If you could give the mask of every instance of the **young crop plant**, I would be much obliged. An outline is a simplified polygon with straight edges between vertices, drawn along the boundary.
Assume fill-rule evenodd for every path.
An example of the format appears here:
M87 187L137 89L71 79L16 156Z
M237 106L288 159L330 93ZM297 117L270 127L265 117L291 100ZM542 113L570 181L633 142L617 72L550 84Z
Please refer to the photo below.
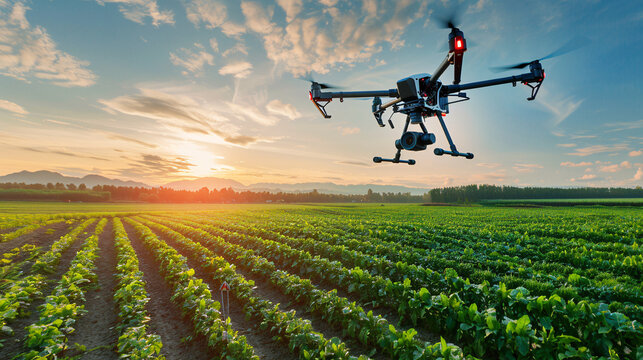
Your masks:
M379 316L375 316L370 312L366 313L362 308L344 298L337 296L335 292L325 292L319 290L308 281L275 268L274 264L237 245L227 243L220 238L215 238L203 230L189 227L173 221L163 220L166 224L217 250L235 259L245 267L265 277L285 293L295 296L298 301L304 301L310 308L312 312L318 312L331 323L339 324L353 337L368 346L374 346L393 358L414 358L429 359L438 358L446 353L456 358L463 357L460 349L452 345L445 347L440 343L432 345L423 343L413 338L417 332L413 329L406 331L398 331L384 319ZM197 254L207 253L212 258L215 253L201 245L193 242L176 232L160 224L155 223L151 226L159 229L176 241L183 244ZM230 274L227 278L236 277L245 280L239 275ZM221 263L227 264L222 258Z
M65 221L62 219L51 219L24 226L10 233L4 234L0 234L0 242L6 242L14 239L20 236L28 234L42 227L62 222Z
M531 356L555 356L584 348L577 343L591 344L587 353L608 357L610 353L627 354L637 348L637 338L642 330L639 322L628 318L622 314L609 311L605 304L598 304L585 301L566 301L557 295L534 297L524 288L509 290L501 283L492 287L487 284L473 285L454 274L445 273L445 278L437 280L447 286L450 292L435 295L423 288L418 291L412 288L408 278L401 282L393 282L387 279L381 279L360 268L347 269L325 259L313 259L306 251L291 249L287 244L313 251L329 246L305 239L282 238L284 242L270 245L271 241L255 237L231 233L224 230L201 225L211 233L224 237L228 240L250 248L280 264L336 282L350 292L357 292L366 300L372 300L384 304L391 299L396 299L394 305L402 317L410 318L414 324L421 321L427 328L440 329L463 345L464 349L478 356L491 356L505 352L525 356L522 352L529 348ZM534 331L523 334L508 330L520 319L524 319L525 314L529 320L528 324L549 330L554 329L558 335L556 346L541 347L542 337ZM607 324L601 334L602 341L596 343L593 338L603 324ZM497 322L499 327L484 337L479 336ZM343 259L341 252L347 251L340 247L333 257ZM360 253L349 252L350 256L369 257ZM475 316L466 315L475 307ZM581 316L578 309L584 309L587 315ZM549 305L545 307L534 306L540 302ZM329 257L334 253L330 251L324 254ZM570 336L579 341L568 341ZM319 266L326 262L325 269ZM377 273L383 270L372 268ZM529 346L522 346L525 340ZM375 267L379 263L375 262L371 266ZM483 339L487 346L482 346ZM480 312L476 309L482 305Z
M243 360L259 360L255 354L253 347L247 343L245 336L239 335L232 328L229 322L221 321L220 303L213 300L208 286L200 279L194 277L194 269L189 268L184 257L180 256L177 251L158 239L147 227L129 218L124 219L132 225L143 242L151 251L160 264L161 272L173 290L172 301L178 304L185 315L190 317L194 323L196 332L205 336L208 340L208 345L224 358Z
M83 231L97 220L94 218L89 218L80 224L69 233L62 236L59 240L55 241L47 252L38 257L38 258L32 267L32 272L43 273L50 273L54 272L57 265L63 252L69 248L81 235Z
M106 217L99 221L93 235L87 238L83 246L78 252L72 261L68 271L61 278L51 295L47 296L45 303L40 308L40 316L37 322L27 327L28 332L25 342L26 351L16 358L28 360L34 359L57 358L63 355L67 347L67 337L75 331L74 326L77 319L84 314L85 293L90 285L96 281L94 261L98 258L98 238L108 221Z
M118 337L117 349L120 357L135 360L151 359L156 360L161 360L165 358L160 353L162 346L161 339L159 335L149 333L147 324L150 320L145 307L149 299L143 279L143 274L139 269L137 256L130 242L120 219L113 218L113 232L115 244L118 252L118 260L115 277L118 281L114 295L114 300L118 307L119 324L117 325Z

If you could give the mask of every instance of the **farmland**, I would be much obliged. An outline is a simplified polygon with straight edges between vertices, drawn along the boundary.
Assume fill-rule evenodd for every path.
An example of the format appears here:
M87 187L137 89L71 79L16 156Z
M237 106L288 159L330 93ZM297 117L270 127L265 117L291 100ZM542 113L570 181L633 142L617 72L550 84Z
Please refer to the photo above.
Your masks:
M522 359L639 359L643 357L643 295L642 291L643 255L643 211L636 207L497 208L493 207L427 207L416 205L181 205L181 209L162 205L1 203L0 208L0 294L0 358L32 359L77 356L84 359L204 359L219 358L240 359L438 359L485 358ZM229 317L224 319L219 289L224 280L230 285Z

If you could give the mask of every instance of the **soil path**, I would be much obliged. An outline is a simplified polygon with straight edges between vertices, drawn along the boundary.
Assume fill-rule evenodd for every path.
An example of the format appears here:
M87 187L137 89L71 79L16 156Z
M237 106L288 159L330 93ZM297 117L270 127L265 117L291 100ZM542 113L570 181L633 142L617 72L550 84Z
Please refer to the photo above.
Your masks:
M204 360L217 357L209 348L204 336L194 336L194 327L190 320L182 316L181 309L171 301L172 291L159 272L159 264L155 259L153 255L144 245L137 235L133 227L124 220L123 224L139 261L139 268L143 273L143 278L148 296L150 300L147 304L147 312L150 317L149 328L150 332L160 335L163 346L161 352L168 360ZM192 336L193 341L180 341L188 336Z
M11 359L16 355L24 351L23 343L25 338L28 333L26 327L36 322L39 318L39 306L45 303L45 297L51 294L63 274L67 272L71 263L77 252L84 244L84 240L94 232L97 222L97 220L85 230L67 250L63 252L59 263L54 273L50 274L47 278L47 285L40 289L44 297L34 300L26 310L29 316L16 319L8 325L14 330L14 335L7 339L3 343L4 347L0 349L0 359Z
M287 344L273 340L272 336L269 331L258 329L259 322L252 320L254 319L247 320L242 305L234 296L230 296L230 313L229 315L233 329L246 337L249 344L253 346L255 354L262 359L269 360L277 360L290 359L297 356L289 351ZM220 301L220 294L218 291L220 284L215 283L211 275L201 269L191 256L177 247L175 242L164 236L154 229L152 229L157 236L175 249L182 255L187 257L189 266L195 270L195 276L204 280L211 290L214 300Z
M17 247L21 247L26 244L33 244L39 246L49 246L64 234L72 230L71 229L70 225L63 221L61 222L41 227L27 234L18 237L14 239L0 244L0 254L3 254ZM50 229L54 229L54 232L49 234L46 232ZM72 225L78 225L77 221Z
M75 326L76 330L69 338L69 345L76 343L85 346L87 352L81 355L83 360L101 360L118 359L115 346L118 339L115 327L118 320L117 311L113 299L116 283L115 275L117 260L112 231L113 221L109 221L99 238L98 247L99 256L96 260L97 287L88 291L86 295L85 309L88 311L78 321Z

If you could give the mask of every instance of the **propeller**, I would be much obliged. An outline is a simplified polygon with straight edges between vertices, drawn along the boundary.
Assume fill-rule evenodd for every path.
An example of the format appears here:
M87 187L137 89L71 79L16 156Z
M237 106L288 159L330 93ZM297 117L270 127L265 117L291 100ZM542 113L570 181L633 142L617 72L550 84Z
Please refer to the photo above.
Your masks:
M575 37L560 47L549 54L541 58L527 62L504 66L495 67L491 67L491 70L495 72L500 72L509 70L514 69L522 69L526 67L533 62L540 61L560 56L585 46L589 43L589 39L582 37Z
M311 76L313 75L309 73L304 76L298 78L301 80L308 81L308 82L319 85L321 89L342 89L342 87L326 83L320 83L314 80L315 79Z
M456 29L460 22L460 12L458 7L453 7L450 11L446 13L438 14L434 17L437 23L440 28Z

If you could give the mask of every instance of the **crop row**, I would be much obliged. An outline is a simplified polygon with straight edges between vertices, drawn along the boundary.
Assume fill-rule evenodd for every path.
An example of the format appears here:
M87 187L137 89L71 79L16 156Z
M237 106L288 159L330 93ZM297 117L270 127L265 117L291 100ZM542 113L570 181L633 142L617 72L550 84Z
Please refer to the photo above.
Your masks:
M44 226L46 226L65 221L61 219L52 219L47 221L33 223L22 227L12 232L4 234L0 234L0 242L6 242L14 239L20 236L28 234Z
M185 259L174 249L160 240L145 226L129 218L125 220L134 227L139 237L150 250L160 265L161 272L173 291L172 300L179 305L183 313L191 318L195 327L195 332L206 337L210 347L224 358L243 360L244 359L257 359L252 346L247 343L245 336L239 335L232 328L228 320L221 321L220 303L213 300L208 286L200 279L194 277L194 269L189 268Z
M115 245L117 249L117 262L115 276L118 282L114 294L114 300L118 308L119 323L116 327L119 336L117 346L120 357L136 360L149 359L164 359L160 354L162 343L159 335L148 333L147 324L150 320L145 307L149 300L143 279L143 273L139 270L138 259L119 218L113 218L113 233Z
M39 320L34 324L28 326L28 332L25 342L26 351L17 357L21 359L32 359L55 358L64 352L67 347L67 336L73 332L76 320L85 312L83 303L86 301L84 295L90 284L95 283L96 278L94 261L98 256L98 236L103 230L108 220L104 217L98 224L93 235L87 238L84 245L72 261L68 271L64 274L51 294L45 299L45 304L41 306Z
M555 295L551 297L530 297L525 289L507 290L503 284L491 287L470 284L456 277L444 279L459 288L456 293L431 296L427 289L412 290L409 280L399 284L359 269L349 270L326 260L327 269L317 269L316 273L330 274L336 271L337 275L333 280L346 287L350 291L357 291L362 295L383 303L392 298L398 300L397 307L401 315L426 321L432 326L440 327L474 347L473 353L480 355L480 351L488 351L480 345L482 338L487 345L494 339L480 330L506 330L510 328L511 318L524 320L524 315L529 315L527 319L536 326L550 332L555 329L558 334L556 346L552 347L549 335L532 332L527 337L529 345L538 348L532 353L565 353L572 350L583 351L570 344L567 336L571 336L575 342L590 343L586 337L597 332L601 327L604 333L602 341L595 341L592 349L592 353L608 356L612 347L623 354L636 348L636 335L640 328L640 324L629 320L621 314L610 312L605 304L592 304L585 301L578 302L566 301ZM205 226L208 231L215 231L229 239L236 241L254 241L258 244L269 241L259 238L230 233L225 236L225 230L218 230ZM499 331L503 334L495 340L499 344L509 346L514 353L520 353L526 349L504 339L504 333L511 335L508 331ZM279 250L284 258L288 252L285 244L281 243ZM486 305L481 312L477 312L477 306L474 300ZM495 322L488 318L499 319L499 329L491 325ZM301 239L289 239L294 244L307 242ZM299 250L299 257L311 256L305 251ZM355 282L348 285L343 279L353 278ZM254 245L253 249L260 251L261 245ZM460 297L471 300L463 302ZM325 259L314 259L322 263ZM316 246L310 242L308 246Z
M337 338L326 339L322 334L314 331L309 321L297 317L294 311L286 312L279 310L278 306L266 299L262 299L253 295L254 283L236 272L234 267L223 258L215 255L212 251L198 243L194 242L162 225L141 219L137 219L160 230L167 236L171 237L181 249L189 252L198 259L200 267L212 274L216 281L227 281L230 285L233 296L244 303L244 310L248 316L260 320L262 328L269 329L278 337L288 341L290 350L293 351L297 350L302 358L307 359L319 358L348 359L357 359L349 355L346 345ZM360 356L360 360L366 358Z
M396 267L404 267L399 262L420 265L437 271L452 268L464 277L471 277L477 284L486 280L496 284L502 281L513 287L523 286L537 295L550 295L554 292L567 299L579 295L593 299L608 301L628 301L639 304L643 296L637 287L628 287L618 284L611 286L599 286L581 275L576 274L553 276L551 271L544 275L533 274L533 267L510 264L515 260L512 256L494 260L488 259L485 253L474 255L472 250L467 248L462 252L429 250L402 245L398 242L381 240L376 237L363 238L327 233L326 228L316 229L300 227L277 226L263 223L260 229L254 227L250 224L234 225L229 222L208 220L210 223L233 228L247 228L256 235L271 238L279 237L282 233L304 238L310 237L314 239L369 254L380 255L392 261L397 261ZM421 270L418 277L406 274L416 285L427 286L426 282L433 282L431 278L423 280ZM473 260L480 267L495 271L482 270L472 271L470 264ZM637 310L628 310L615 304L614 308L636 314ZM494 272L510 272L511 276L498 277ZM476 243L490 243L487 239ZM442 244L443 240L435 243ZM416 279L421 283L415 283Z

